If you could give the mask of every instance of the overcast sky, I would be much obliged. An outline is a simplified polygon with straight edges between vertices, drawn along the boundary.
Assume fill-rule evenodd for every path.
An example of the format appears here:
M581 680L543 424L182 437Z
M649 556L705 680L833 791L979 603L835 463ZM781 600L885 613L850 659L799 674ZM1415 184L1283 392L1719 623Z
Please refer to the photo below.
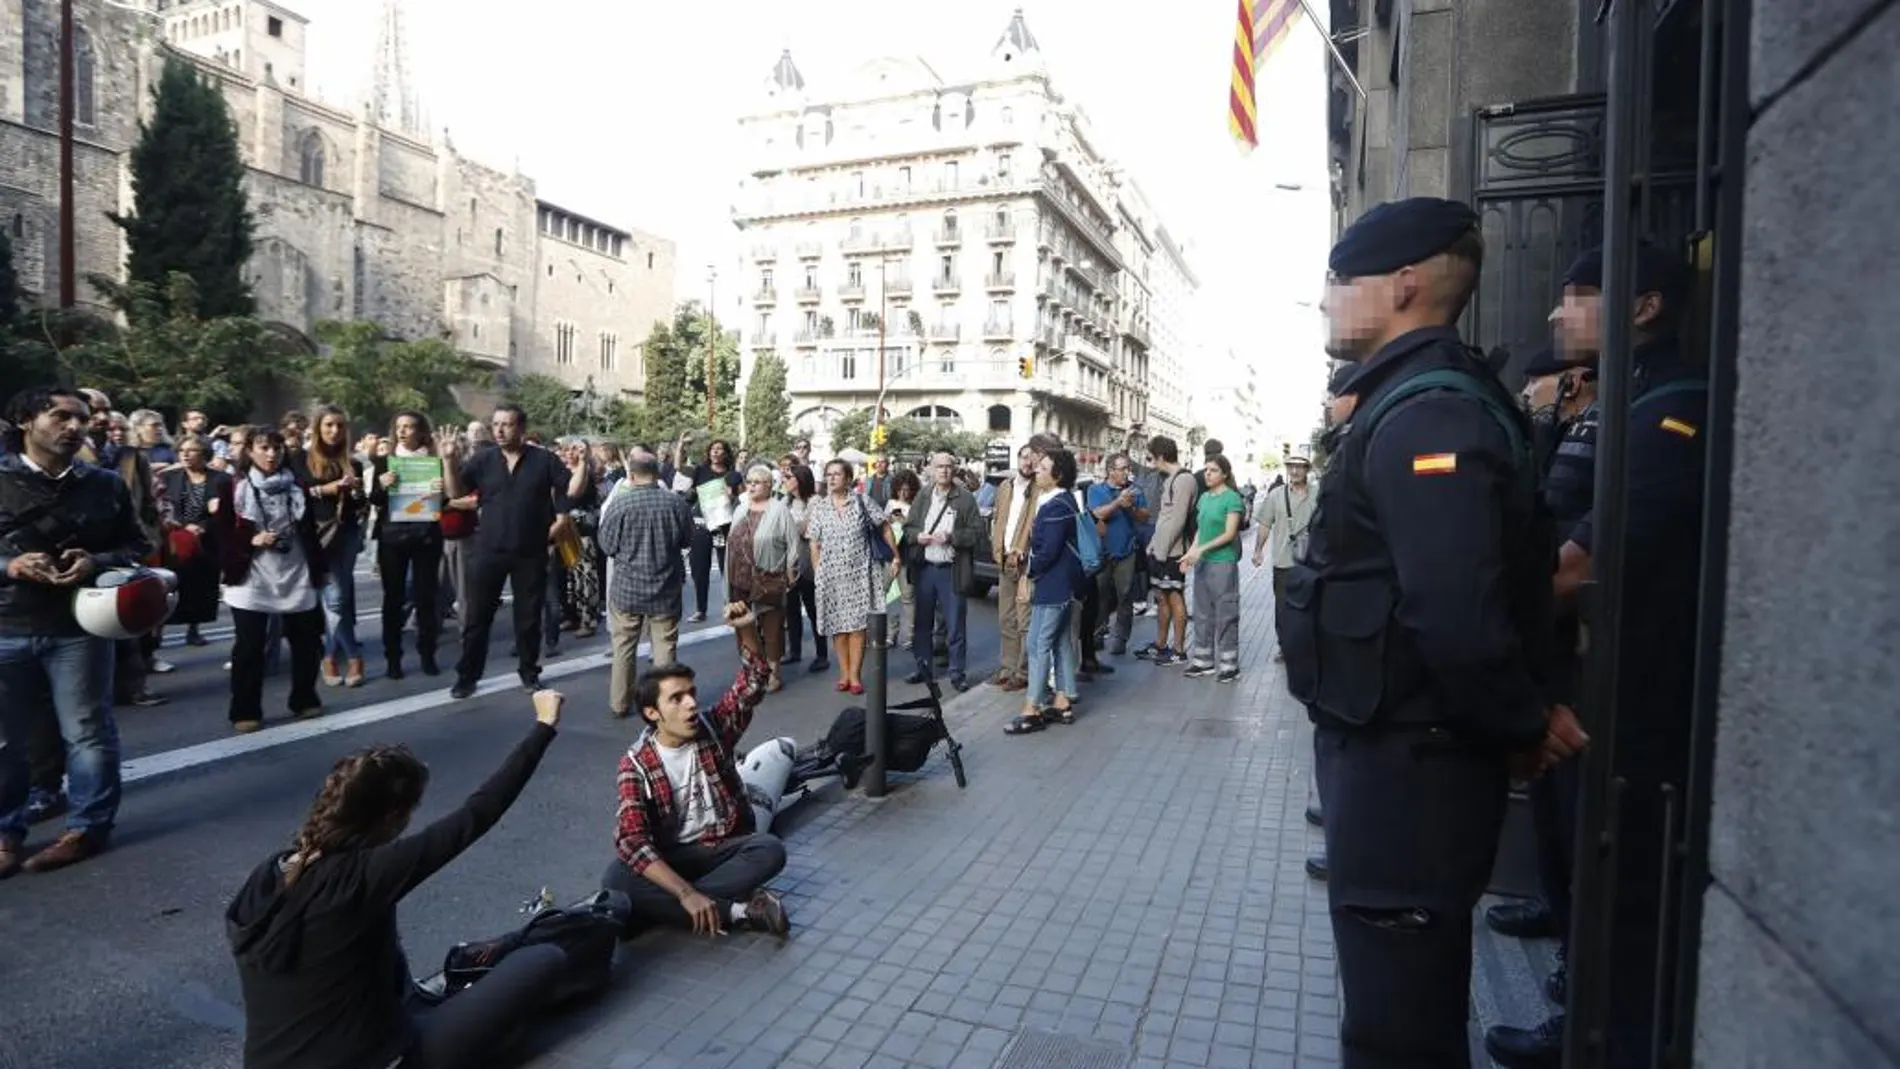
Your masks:
M964 0L956 5L900 0L736 0L718 4L561 0L503 5L454 0L404 0L413 77L434 126L448 128L459 151L499 167L520 163L544 198L596 217L658 233L678 242L680 296L703 295L709 262L729 271L739 246L728 212L747 161L737 146L736 118L759 107L761 83L781 48L790 48L816 98L864 61L887 55L921 55L948 81L965 77L983 62L1009 20L1015 0ZM1231 140L1224 121L1235 10L1231 0L1183 0L1167 5L1070 0L1028 0L1020 6L1049 59L1056 86L1088 111L1102 148L1119 158L1139 182L1170 231L1186 243L1204 292L1203 325L1211 342L1259 368L1272 429L1299 432L1309 427L1324 380L1323 333L1316 310L1294 302L1319 300L1328 238L1324 135L1325 47L1318 29L1304 20L1259 77L1261 148L1243 157ZM310 83L337 104L360 99L367 82L381 0L289 0L310 19ZM1303 184L1299 193L1274 190L1282 182Z

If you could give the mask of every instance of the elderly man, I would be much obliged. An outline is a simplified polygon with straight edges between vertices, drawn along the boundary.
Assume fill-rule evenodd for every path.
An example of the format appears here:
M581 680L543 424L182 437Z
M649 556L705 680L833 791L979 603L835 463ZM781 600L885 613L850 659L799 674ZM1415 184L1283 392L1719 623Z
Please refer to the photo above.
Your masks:
M608 578L608 614L612 648L609 688L610 711L619 719L634 712L638 644L644 634L651 637L650 663L658 669L676 661L679 624L683 606L684 574L683 554L694 536L691 507L684 499L659 484L660 462L650 450L637 446L627 459L627 475L603 506L597 543L612 563Z
M930 480L907 513L903 529L906 545L919 547L906 555L913 568L916 613L911 644L918 668L906 681L919 685L931 677L936 614L941 606L947 638L952 685L959 691L967 690L967 592L973 572L975 550L979 541L981 519L975 498L957 479L957 464L949 452L935 453L929 470Z

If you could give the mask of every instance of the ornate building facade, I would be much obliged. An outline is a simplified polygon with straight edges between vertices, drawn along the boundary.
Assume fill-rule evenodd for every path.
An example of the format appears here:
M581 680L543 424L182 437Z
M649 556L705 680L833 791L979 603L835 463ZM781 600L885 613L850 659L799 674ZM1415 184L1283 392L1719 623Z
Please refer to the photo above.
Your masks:
M1146 431L1155 365L1148 276L1159 224L1117 167L1095 147L1082 109L1056 91L1036 40L1018 10L980 70L960 81L947 80L921 58L875 59L823 94L810 88L788 51L767 78L761 108L739 121L751 158L734 221L749 236L743 264L747 357L776 352L787 363L795 426L822 447L836 418L884 399L886 416L931 419L999 441L1020 442L1039 430L1060 432L1089 466Z
M386 0L371 90L359 111L341 110L307 93L305 18L275 0L148 0L140 10L101 0L75 0L77 268L79 275L121 276L126 255L122 235L105 213L131 210L130 153L162 67L169 59L189 63L220 88L239 131L256 231L256 248L247 269L261 316L306 332L320 319L367 318L404 337L442 336L471 355L513 375L542 373L605 395L638 394L645 380L639 349L652 327L673 314L675 250L671 241L544 202L529 175L490 167L457 153L446 132L427 134L403 53L399 0ZM23 287L42 303L56 296L58 271L58 0L8 2L0 29L0 225L7 225ZM81 301L98 300L83 282Z

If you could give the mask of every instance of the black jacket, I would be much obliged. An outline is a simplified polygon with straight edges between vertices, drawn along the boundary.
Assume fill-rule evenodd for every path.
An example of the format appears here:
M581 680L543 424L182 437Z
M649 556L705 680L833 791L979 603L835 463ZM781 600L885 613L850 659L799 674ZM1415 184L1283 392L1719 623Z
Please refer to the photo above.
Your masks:
M418 833L381 846L318 858L288 890L283 886L282 867L286 854L273 854L253 871L226 911L227 936L236 960L246 1016L245 1069L381 1069L411 1049L416 1037L406 1001L413 981L397 930L396 906L404 897L479 838L500 819L528 782L556 732L538 722L496 773L462 805Z
M137 565L154 550L138 519L127 486L112 472L76 459L65 476L55 479L33 469L20 454L0 455L0 636L76 637L85 634L72 613L72 589L7 579L5 572L14 557L36 551L58 556L72 547L88 551L99 569Z

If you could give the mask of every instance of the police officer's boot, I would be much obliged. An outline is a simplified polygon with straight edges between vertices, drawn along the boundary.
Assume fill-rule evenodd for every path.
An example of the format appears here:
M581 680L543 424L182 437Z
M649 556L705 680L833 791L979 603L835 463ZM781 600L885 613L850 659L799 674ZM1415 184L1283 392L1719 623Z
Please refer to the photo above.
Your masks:
M1561 1069L1565 1016L1557 1013L1535 1027L1527 1029L1500 1025L1487 1030L1484 1041L1485 1051L1501 1069Z
M1329 870L1326 854L1323 853L1309 856L1304 863L1305 872L1312 879L1322 882L1328 880Z

